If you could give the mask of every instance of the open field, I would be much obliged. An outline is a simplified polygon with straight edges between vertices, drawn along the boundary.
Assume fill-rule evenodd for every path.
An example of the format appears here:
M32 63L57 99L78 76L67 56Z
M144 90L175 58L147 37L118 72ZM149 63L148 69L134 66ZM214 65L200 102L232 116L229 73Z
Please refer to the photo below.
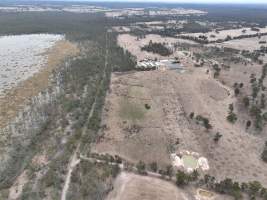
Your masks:
M146 51L141 51L141 47L145 45L149 44L150 40L154 41L152 42L164 43L171 48L174 44L181 43L196 44L196 43L192 41L168 37L162 37L158 35L155 35L151 34L142 39L139 39L135 36L133 36L129 34L120 34L118 37L118 45L129 51L132 55L136 56L137 60L139 61L145 59L156 59L154 58L160 59L167 58L156 54L150 53Z
M121 172L118 176L115 181L113 190L109 193L105 200L141 200L139 199L146 200L196 200L194 199L201 200L229 200L230 197L209 192L201 189L197 189L193 187L183 188L179 188L172 183L161 179L150 177L142 176L125 172Z
M257 28L260 30L258 31L251 30L251 28L244 28L225 30L219 31L217 32L214 30L210 32L204 33L191 33L181 34L181 36L190 36L194 37L205 36L209 42L219 40L224 40L229 36L232 38L240 36L244 36L256 34L261 33L267 33L267 27L263 28Z
M139 176L134 174L122 172L117 178L114 185L114 188L107 197L106 200L141 200L139 199L146 200L190 200L194 199L193 195L186 194L186 192L178 188L173 184L166 181L155 178Z
M261 36L260 38L258 37L246 38L242 39L234 40L229 41L217 44L211 44L211 45L215 46L231 48L241 50L248 50L250 51L259 50L261 46L267 46L267 44L261 44L260 42L262 41L267 42L267 36Z
M262 66L254 66L254 69L249 65L241 70L242 76L238 78L238 68L233 67L228 71L222 77L228 78L226 86L218 80L214 79L211 75L206 73L207 67L199 68L194 68L192 62L189 58L182 63L186 66L186 72L182 74L172 71L159 71L139 72L124 74L113 74L111 82L110 91L107 97L103 115L103 128L100 133L101 137L94 150L100 153L110 153L114 155L118 154L127 159L134 162L142 160L148 163L154 161L158 162L162 166L169 163L170 151L178 151L183 150L194 151L207 158L210 166L209 174L214 175L218 180L230 177L238 181L251 181L256 180L261 181L263 185L267 186L267 170L266 165L260 158L262 148L266 139L266 135L259 136L248 134L245 129L244 122L242 118L234 125L228 122L226 119L229 104L237 102L232 87L235 81L244 81L248 93L249 76L256 68L260 71ZM207 117L214 128L210 131L201 128L187 117L191 112ZM120 112L123 107L122 101L126 101L130 106L135 105L130 114L135 120L128 118L122 118ZM220 132L223 136L219 144L214 143L213 139L216 132ZM137 53L131 49L134 45L128 45L128 50L134 52L138 59L142 59L143 55ZM149 104L152 108L145 110L145 104ZM175 143L179 138L179 144ZM137 47L139 41L133 40L137 42Z

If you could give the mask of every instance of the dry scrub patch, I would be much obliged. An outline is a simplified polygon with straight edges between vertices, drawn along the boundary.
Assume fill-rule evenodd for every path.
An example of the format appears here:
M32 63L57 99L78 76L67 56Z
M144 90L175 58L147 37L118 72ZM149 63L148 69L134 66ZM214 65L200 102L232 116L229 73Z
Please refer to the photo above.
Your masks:
M65 40L61 40L55 44L52 48L48 49L46 53L47 55L47 61L44 67L37 73L25 81L21 82L18 86L7 91L6 92L5 96L0 98L0 105L1 109L0 118L0 128L5 127L9 121L15 117L19 110L23 108L23 107L31 97L38 95L42 91L49 87L50 83L49 77L52 73L66 57L76 55L79 51L76 45Z

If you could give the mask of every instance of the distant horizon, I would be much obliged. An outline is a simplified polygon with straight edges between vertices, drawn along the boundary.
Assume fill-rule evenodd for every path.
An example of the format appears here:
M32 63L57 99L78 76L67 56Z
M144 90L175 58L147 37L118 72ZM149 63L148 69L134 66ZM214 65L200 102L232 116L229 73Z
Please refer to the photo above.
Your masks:
M250 5L261 4L267 4L266 0L261 0L253 1L253 2L249 0L235 0L237 1L229 0L216 0L218 1L212 0L2 0L2 3L7 2L47 2L51 1L52 2L81 2L86 3L86 2L90 3L91 2L95 3L99 2L104 3L102 2L113 3L111 2L118 3L154 3L173 4L246 4Z

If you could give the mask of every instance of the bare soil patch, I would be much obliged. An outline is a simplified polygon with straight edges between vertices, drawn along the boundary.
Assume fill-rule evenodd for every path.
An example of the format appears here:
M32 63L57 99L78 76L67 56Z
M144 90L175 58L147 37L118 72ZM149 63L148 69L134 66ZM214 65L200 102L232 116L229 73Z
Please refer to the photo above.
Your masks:
M129 173L122 172L118 177L115 182L114 189L108 196L105 200L141 200L139 199L146 200L175 200L173 199L188 200L193 198L191 197L182 190L178 188L173 184L169 182L160 179L148 177L141 176Z
M12 186L9 190L9 195L8 199L10 200L14 200L19 199L20 195L21 196L23 189L24 185L29 181L29 179L27 175L27 171L25 171L19 176L18 176L16 180Z

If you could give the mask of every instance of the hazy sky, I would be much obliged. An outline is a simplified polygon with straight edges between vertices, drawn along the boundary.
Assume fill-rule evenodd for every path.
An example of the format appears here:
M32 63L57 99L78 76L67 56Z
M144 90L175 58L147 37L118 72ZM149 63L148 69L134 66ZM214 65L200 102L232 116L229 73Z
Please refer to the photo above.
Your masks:
M79 1L88 2L92 1L97 2L97 1L104 2L141 2L154 2L173 3L213 3L217 4L220 3L224 3L241 4L239 3L246 4L259 4L257 3L263 4L267 4L267 0L58 0L61 1ZM58 1L56 0L44 0L47 1ZM0 0L0 2L3 1L3 2L6 0ZM32 0L35 1L42 1L40 0ZM16 1L21 1L19 0L18 0Z
M240 3L249 4L262 3L267 4L267 0L72 0L74 1L111 1L128 2L158 2L175 3L237 3L235 4ZM72 1L71 0L67 0L70 1Z

